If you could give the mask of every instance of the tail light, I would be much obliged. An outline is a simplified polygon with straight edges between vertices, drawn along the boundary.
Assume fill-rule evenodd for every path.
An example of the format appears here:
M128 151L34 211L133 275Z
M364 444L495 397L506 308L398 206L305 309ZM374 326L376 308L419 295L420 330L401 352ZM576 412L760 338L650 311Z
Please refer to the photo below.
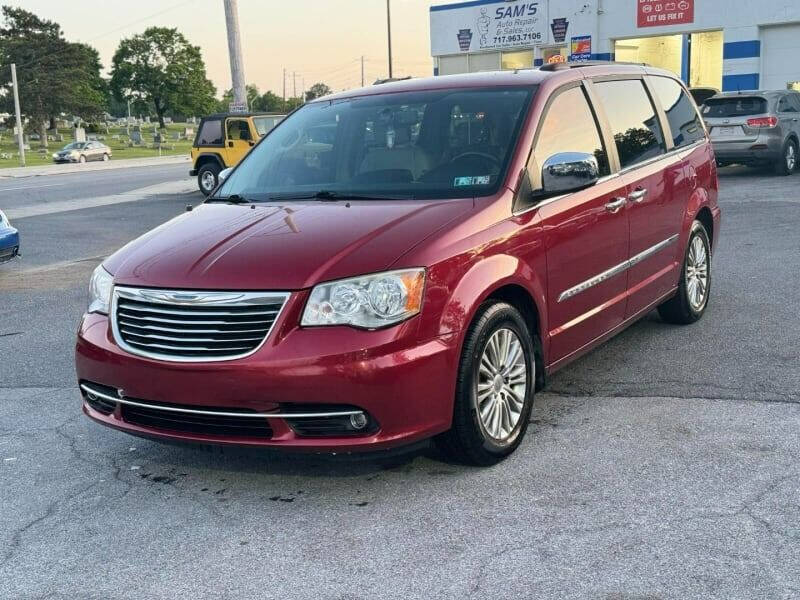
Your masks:
M772 115L768 117L763 117L748 119L746 124L750 127L755 128L769 128L776 127L778 123L778 119Z

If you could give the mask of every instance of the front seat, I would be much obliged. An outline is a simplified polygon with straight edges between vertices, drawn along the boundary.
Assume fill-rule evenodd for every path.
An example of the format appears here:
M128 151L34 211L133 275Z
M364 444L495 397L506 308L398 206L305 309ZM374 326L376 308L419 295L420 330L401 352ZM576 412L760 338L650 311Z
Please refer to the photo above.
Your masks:
M413 176L414 180L418 179L431 168L431 159L427 152L421 148L413 145L410 139L410 129L406 127L399 127L395 129L393 146L388 145L371 148L360 165L359 173L366 173L374 171L391 170L409 170ZM383 139L389 139L389 135Z

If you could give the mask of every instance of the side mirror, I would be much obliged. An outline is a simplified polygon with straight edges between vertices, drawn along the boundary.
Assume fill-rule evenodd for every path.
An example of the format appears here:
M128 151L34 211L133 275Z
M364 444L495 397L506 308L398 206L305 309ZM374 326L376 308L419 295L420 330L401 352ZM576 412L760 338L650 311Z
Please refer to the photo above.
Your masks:
M221 171L218 175L218 184L220 184L224 182L232 171L232 168L226 168Z
M565 152L553 155L546 160L542 168L542 193L549 195L566 193L588 187L596 183L599 178L599 165L595 156L589 153L575 152Z

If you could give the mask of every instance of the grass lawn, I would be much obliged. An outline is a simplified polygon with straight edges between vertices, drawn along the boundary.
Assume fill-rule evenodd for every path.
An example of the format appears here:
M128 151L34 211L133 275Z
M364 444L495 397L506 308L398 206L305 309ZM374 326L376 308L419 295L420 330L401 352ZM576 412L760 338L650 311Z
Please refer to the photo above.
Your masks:
M107 135L104 130L97 134L87 134L87 140L89 135L97 135L98 140L111 147L113 154L112 159L142 158L159 156L159 150L153 147L153 125L142 124L142 144L138 146L129 146L129 139L124 127L110 126ZM53 164L52 154L73 140L72 128L58 130L63 136L64 142L49 141L46 152L41 151L39 140L30 140L30 150L25 152L26 166L35 166ZM175 134L182 133L187 124L172 123L167 125L160 155L189 155L193 139L174 140ZM0 133L0 169L20 166L16 140L12 129ZM196 131L196 125L188 125Z

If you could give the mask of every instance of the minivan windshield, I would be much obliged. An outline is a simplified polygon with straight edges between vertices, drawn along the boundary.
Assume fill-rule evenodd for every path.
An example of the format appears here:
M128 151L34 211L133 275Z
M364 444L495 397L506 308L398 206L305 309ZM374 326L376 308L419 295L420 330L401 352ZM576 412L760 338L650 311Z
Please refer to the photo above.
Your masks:
M219 189L212 200L228 198L255 202L303 199L437 199L494 194L502 182L534 87L518 88L454 89L418 92L384 93L370 96L310 103L286 118L251 151Z
M756 115L767 113L767 103L766 99L759 97L740 97L710 99L702 106L701 110L704 117L711 118L721 118Z

